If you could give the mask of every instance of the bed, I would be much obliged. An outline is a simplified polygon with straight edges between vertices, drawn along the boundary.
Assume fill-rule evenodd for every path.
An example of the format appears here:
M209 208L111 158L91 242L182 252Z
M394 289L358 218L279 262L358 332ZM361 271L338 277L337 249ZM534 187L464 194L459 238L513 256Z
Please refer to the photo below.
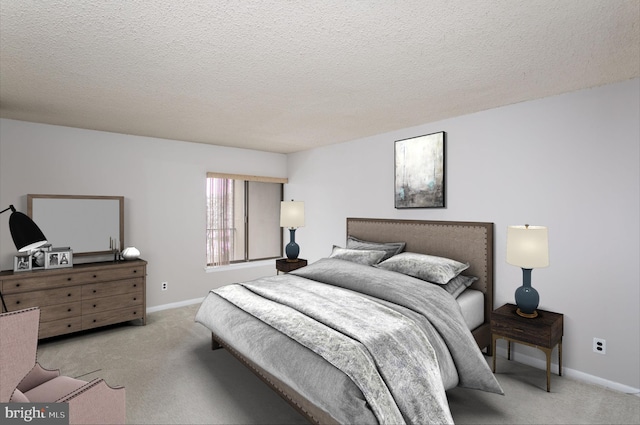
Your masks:
M493 308L493 223L347 218L346 248L334 247L329 256L291 273L218 288L209 293L198 310L195 320L211 330L213 349L224 347L262 379L312 423L404 423L453 422L446 399L446 390L459 386L502 394L501 389L483 357L481 349L490 354L489 316ZM423 275L405 271L406 264L435 258L447 259L442 275ZM463 276L466 282L455 294L441 289ZM457 269L450 280L450 264L466 265ZM392 253L387 248L401 242L403 248ZM364 255L374 260L359 261ZM357 260L349 258L356 252Z

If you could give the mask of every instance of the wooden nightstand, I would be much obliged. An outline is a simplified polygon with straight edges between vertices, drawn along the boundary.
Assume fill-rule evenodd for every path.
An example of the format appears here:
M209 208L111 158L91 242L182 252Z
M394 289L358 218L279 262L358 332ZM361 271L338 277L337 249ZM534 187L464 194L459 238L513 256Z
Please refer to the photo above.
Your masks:
M562 348L563 326L563 314L555 313L538 309L538 317L531 319L519 316L516 312L517 307L512 304L506 304L491 313L492 350L493 354L493 373L496 369L496 339L506 339L508 343L508 360L511 356L511 341L531 346L539 349L546 353L547 392L550 392L550 374L551 354L554 347L558 344L558 375L562 376Z
M280 272L287 273L295 270L299 268L307 266L307 260L298 258L297 261L289 261L285 258L276 260L276 269L279 275Z

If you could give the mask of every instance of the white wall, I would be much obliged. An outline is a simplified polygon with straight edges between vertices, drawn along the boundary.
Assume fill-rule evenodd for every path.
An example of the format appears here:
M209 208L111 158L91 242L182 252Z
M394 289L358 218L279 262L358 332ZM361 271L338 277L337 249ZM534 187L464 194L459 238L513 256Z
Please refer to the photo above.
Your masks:
M345 241L345 217L367 217L477 221L495 222L496 307L513 300L513 293L522 281L521 270L505 262L506 227L511 224L532 224L549 226L550 267L533 271L532 281L541 296L540 308L565 313L563 367L635 388L640 388L640 247L640 79L627 82L509 106L290 155L288 162L290 184L286 186L285 197L305 201L306 225L295 233L302 257L313 261L328 254L333 244L343 245ZM440 131L447 131L446 164L446 209L394 210L394 141ZM593 337L606 338L607 355L592 353ZM542 352L518 345L516 351L543 360Z
M147 289L147 306L151 307L204 297L209 289L228 283L250 279L267 274L275 274L275 266L247 268L229 272L205 273L205 180L207 171L282 177L286 177L286 155L142 137L1 119L0 124L0 207L4 209L13 203L19 211L27 212L26 194L115 195L125 197L125 245L137 247L148 264ZM11 269L15 250L8 227L9 212L0 215L0 265L3 270ZM160 291L161 281L168 281L169 291Z

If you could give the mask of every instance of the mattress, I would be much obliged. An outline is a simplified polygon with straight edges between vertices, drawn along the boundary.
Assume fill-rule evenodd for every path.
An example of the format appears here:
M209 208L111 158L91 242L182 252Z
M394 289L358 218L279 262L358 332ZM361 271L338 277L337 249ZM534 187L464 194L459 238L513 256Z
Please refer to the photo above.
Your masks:
M467 289L461 293L456 300L460 306L464 320L469 330L473 330L484 323L484 295L481 291L473 289Z

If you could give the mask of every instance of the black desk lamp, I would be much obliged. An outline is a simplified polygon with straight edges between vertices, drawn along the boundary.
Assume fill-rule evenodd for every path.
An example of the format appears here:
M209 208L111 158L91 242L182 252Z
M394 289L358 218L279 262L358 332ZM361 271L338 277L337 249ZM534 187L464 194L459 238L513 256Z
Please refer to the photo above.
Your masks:
M11 206L1 211L0 214L10 210L12 211L9 221L9 227L15 246L19 252L27 252L37 248L47 243L46 237L44 235L37 225L26 215L16 210L12 204ZM4 310L8 311L3 297L0 290L0 297Z

